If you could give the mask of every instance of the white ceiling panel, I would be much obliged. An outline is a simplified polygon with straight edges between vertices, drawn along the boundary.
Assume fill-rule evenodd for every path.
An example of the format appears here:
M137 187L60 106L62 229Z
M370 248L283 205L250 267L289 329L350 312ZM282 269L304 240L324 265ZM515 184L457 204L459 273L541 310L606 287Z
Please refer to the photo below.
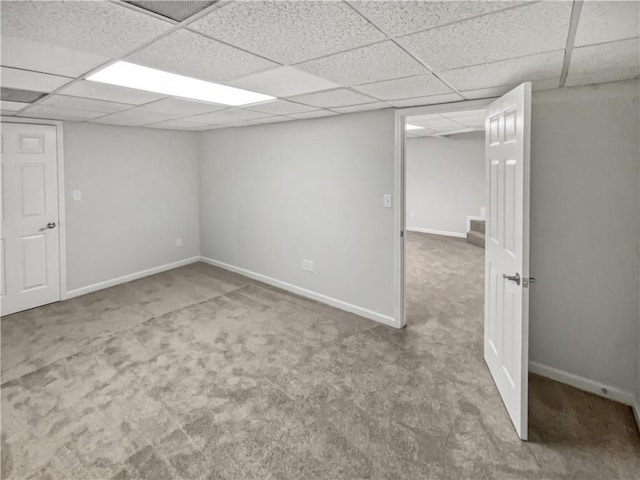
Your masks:
M5 66L71 77L77 77L108 61L108 57L101 56L47 44L22 38L2 35L0 63Z
M109 101L138 105L161 99L165 97L165 95L134 89L90 81L80 81L63 89L59 93L67 95L90 98Z
M317 110L312 112L307 112L289 115L291 117L297 119L301 119L318 118L331 116L338 115L338 113L327 110Z
M223 111L191 116L184 119L186 120L204 124L230 124L242 122L242 121L273 116L267 113L251 111L244 109L237 108L235 109L228 109Z
M485 110L473 112L458 112L448 113L442 114L443 117L448 118L458 123L471 127L483 127L485 122Z
M317 107L330 108L335 107L348 106L369 103L375 100L369 97L351 91L346 89L337 89L335 90L327 91L292 97L292 100L305 104Z
M335 111L341 113L351 113L361 111L368 111L381 109L392 108L392 106L387 103L383 102L374 102L368 104L352 106L342 107L335 107L331 109Z
M364 15L388 34L394 36L400 36L458 21L472 17L523 4L528 2L504 1L410 1L378 0L376 1L353 1L349 2Z
M284 64L296 63L375 42L385 38L382 33L344 3L333 1L252 1L248 2L234 2L220 8L189 26L210 36Z
M399 108L428 105L450 103L464 100L461 96L455 93L449 93L447 94L443 94L410 98L397 100L389 100L388 103L393 106Z
M301 69L330 80L344 86L351 86L366 83L371 83L401 77L420 74L427 72L425 68L413 58L391 41L363 47L297 65Z
M460 91L465 98L470 100L477 99L489 98L493 98L501 96L510 90L515 86L499 86L501 87L496 87L480 89L473 89L464 91Z
M119 103L115 102L109 102L100 100L77 97L62 95L52 95L39 103L39 105L57 108L65 108L79 110L85 110L94 112L113 113L131 108L130 104Z
M569 67L568 75L572 75L592 73L603 71L613 71L638 70L640 62L640 44L637 39L629 40L576 48L573 50Z
M284 116L273 116L271 117L261 118L256 120L259 124L276 123L291 121L293 120L292 118Z
M211 81L222 81L234 79L273 68L279 65L259 57L187 30L179 30L128 57L127 61L175 73Z
M146 127L155 128L175 130L188 130L200 128L202 127L202 124L185 120L169 120L156 123L150 124L145 125Z
M50 92L73 80L71 78L11 68L1 66L0 71L1 86L5 87L44 92Z
M63 108L35 105L19 115L23 117L49 119L62 120L79 121L92 120L105 114L103 113L84 110L80 110L69 108Z
M277 97L286 97L335 88L340 86L323 78L316 76L293 67L280 67L274 69L237 79L228 83L229 85Z
M171 24L148 15L104 1L77 1L61 2L53 1L19 2L2 2L2 31L4 35L20 37L70 49L94 53L101 56L114 57L123 55L172 27Z
M531 5L515 8L441 27L398 39L410 51L436 71L446 70L556 50L565 48L572 5L572 2L539 2Z
M154 123L167 120L174 119L177 115L160 112L151 111L142 107L137 107L132 109L105 116L97 120L98 123L103 123L119 125L140 126L150 123Z
M29 103L16 102L12 101L0 101L0 111L5 112L15 112L29 105Z
M251 110L262 112L274 115L286 115L294 113L299 113L318 109L316 107L312 107L291 102L284 100L277 100L275 101L252 105L245 107Z
M640 4L637 0L627 1L613 1L587 0L583 4L576 33L574 45L579 46L632 38L640 36Z
M382 100L395 100L422 96L426 96L453 92L449 87L432 74L415 76L369 84L356 87L357 90Z
M150 111L155 111L165 113L173 113L177 116L185 116L211 112L222 110L228 108L227 106L190 100L179 98L167 98L151 103L147 104L143 107Z
M466 90L487 88L505 85L513 85L521 82L560 77L564 55L564 51L559 51L546 53L520 58L479 65L440 72L440 77L459 90Z

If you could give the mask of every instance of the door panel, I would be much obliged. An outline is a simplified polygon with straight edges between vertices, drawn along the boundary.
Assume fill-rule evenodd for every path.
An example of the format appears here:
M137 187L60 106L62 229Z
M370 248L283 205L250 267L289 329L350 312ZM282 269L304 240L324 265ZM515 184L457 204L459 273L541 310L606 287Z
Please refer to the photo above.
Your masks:
M2 220L2 289L2 316L55 301L60 300L58 214L58 193L56 127L40 125L2 123L2 193L3 197ZM45 228L51 221L55 228Z
M495 101L488 107L486 123L486 188L488 206L487 221L485 304L485 336L484 357L517 432L523 440L527 440L528 350L528 312L529 238L529 158L531 86L526 82Z

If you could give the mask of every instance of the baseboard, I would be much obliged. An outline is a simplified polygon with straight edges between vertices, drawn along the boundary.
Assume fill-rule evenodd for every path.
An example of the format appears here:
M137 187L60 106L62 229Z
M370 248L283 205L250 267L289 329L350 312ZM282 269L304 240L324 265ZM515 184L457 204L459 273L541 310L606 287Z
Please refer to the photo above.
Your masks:
M605 384L561 370L535 362L529 362L529 371L531 372L594 394L633 407L634 405L634 395L630 392L625 391ZM635 411L637 420L638 416L637 408Z
M398 325L392 317L360 307L338 299L331 297L261 274L206 257L201 257L200 260L210 265L224 269L290 292L311 299L383 324L392 327L398 328Z
M466 234L464 233L445 231L415 227L407 227L406 229L407 231L423 233L434 234L438 235L454 237L459 238L466 238Z
M193 257L137 272L112 279L71 290L66 292L63 299L67 299L72 298L90 293L128 282L176 268L200 261L200 257L198 256Z

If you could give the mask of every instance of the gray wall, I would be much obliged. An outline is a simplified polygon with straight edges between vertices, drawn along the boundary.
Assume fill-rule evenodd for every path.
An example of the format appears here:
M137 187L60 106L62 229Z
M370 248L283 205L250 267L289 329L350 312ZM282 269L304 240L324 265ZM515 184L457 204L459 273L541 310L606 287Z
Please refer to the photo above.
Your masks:
M462 235L466 234L466 216L479 216L485 203L484 157L485 153L484 132L474 132L456 135L446 138L420 137L408 139L406 143L406 220L408 229L423 229L456 233Z
M531 288L531 320L530 356L531 360L633 393L636 389L638 361L639 223L639 127L638 82L534 92L532 115L531 178L531 273L540 280Z
M383 194L393 194L394 136L394 113L388 110L335 117L213 131L201 134L201 251L204 256L286 282L388 316L393 315L393 209L383 209ZM315 261L315 274L301 271L302 258Z
M64 149L66 202L68 291L199 255L198 190L198 159L196 133L64 122ZM73 201L72 190L81 190L82 201ZM184 246L176 249L177 237L183 238Z

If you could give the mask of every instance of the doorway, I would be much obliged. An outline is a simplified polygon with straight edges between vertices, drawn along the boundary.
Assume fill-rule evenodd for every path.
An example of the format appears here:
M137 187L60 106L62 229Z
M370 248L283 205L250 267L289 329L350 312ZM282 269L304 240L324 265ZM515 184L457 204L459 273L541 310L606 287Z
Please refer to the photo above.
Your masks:
M61 208L63 204L61 182L63 173L60 159L59 130L60 126L55 124L9 123L2 122L2 175L3 211L0 246L1 260L1 312L3 316L61 300L64 267L61 257L64 240L61 236Z
M409 239L407 216L407 160L409 136L421 131L427 132L427 136L445 137L468 132L472 127L463 123L465 118L473 118L476 114L473 110L485 110L484 133L484 154L486 217L486 244L483 275L475 280L476 287L484 283L484 308L482 334L483 358L519 437L526 441L528 434L528 330L529 308L528 302L529 272L529 171L531 115L531 84L527 81L499 98L402 110L396 113L396 160L395 164L396 192L400 205L395 212L395 225L399 234L395 242L396 266L396 318L399 327L407 324L407 247ZM430 305L423 305L422 309L433 308L436 316L456 315L462 308L458 305L446 304L445 310L437 308L447 297L447 291L430 299ZM456 288L461 284L463 288L454 292L459 300L474 292L474 288L466 283L470 276L455 270ZM474 222L475 230L466 232L469 238L480 237L483 227L481 222ZM422 247L434 249L433 238ZM431 119L433 124L415 124L425 119ZM437 285L447 284L437 277L434 281ZM479 313L477 293L474 312ZM447 274L441 264L440 274ZM435 212L442 214L441 208Z

